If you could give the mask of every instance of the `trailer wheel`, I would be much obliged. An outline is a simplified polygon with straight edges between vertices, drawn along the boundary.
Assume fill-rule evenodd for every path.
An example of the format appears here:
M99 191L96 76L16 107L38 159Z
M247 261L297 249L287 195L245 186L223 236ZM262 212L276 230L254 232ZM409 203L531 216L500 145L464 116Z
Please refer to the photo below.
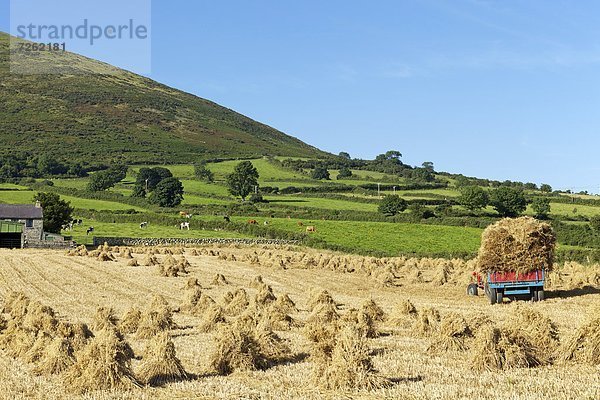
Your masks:
M545 293L543 289L537 291L537 300L540 301L544 301L545 299Z
M501 291L497 291L496 300L498 304L502 304L503 302L503 292Z
M537 302L538 300L538 291L536 290L532 290L531 297L531 301L533 302Z
M472 283L468 285L467 290L467 294L471 296L477 296L478 294L478 288L477 284L473 283Z
M488 288L489 292L489 296L490 304L494 305L495 304L497 303L497 299L498 293L497 295L497 290L492 288Z

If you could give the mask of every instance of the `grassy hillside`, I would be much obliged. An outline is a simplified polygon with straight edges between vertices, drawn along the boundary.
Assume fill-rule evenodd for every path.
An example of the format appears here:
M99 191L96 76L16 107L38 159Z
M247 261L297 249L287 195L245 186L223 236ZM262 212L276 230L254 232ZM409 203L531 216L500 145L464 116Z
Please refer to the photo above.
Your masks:
M10 74L10 62L9 35L0 32L0 149L0 154L29 151L38 154L41 149L69 160L81 160L89 162L157 163L194 162L200 157L249 157L269 155L316 157L323 154L319 150L283 133L212 102L166 86L151 80L72 53L49 53L23 60L28 71L33 72L56 65L68 66L73 71L70 75Z

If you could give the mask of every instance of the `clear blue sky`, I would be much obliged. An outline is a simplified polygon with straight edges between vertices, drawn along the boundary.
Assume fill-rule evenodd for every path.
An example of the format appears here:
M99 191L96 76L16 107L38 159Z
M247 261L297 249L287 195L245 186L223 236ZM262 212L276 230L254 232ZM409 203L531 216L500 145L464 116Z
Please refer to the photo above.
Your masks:
M600 188L600 165L597 155L600 144L600 1L535 0L525 1L460 0L300 1L265 0L213 1L155 0L152 4L152 78L219 103L331 152L348 151L352 156L370 158L389 149L399 149L410 165L433 160L437 169L482 177L551 183L555 187L598 192ZM8 0L0 0L0 28L7 29Z

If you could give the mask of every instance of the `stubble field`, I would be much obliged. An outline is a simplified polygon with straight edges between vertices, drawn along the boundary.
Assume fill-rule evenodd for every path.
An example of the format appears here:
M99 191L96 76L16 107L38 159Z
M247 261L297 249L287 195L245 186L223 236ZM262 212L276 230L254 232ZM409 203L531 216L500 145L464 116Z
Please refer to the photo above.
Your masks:
M589 321L600 302L599 267L565 266L553 275L548 300L540 303L520 302L491 306L484 297L466 297L465 288L470 279L471 264L460 260L372 259L296 248L254 247L213 247L198 249L103 249L115 261L98 261L97 254L68 256L62 252L26 250L0 250L0 294L9 328L0 333L0 398L13 399L141 399L340 399L445 399L468 398L491 399L596 399L600 397L600 366L590 358L563 359L565 344L578 328ZM111 308L118 319L133 308L145 313L157 295L165 299L173 313L174 324L168 331L187 377L159 386L144 385L136 375L146 360L148 339L121 329L122 339L131 346L135 357L127 363L136 384L127 389L92 391L69 383L71 363L79 362L84 349L73 354L64 373L36 374L38 360L16 354L9 338L11 314L5 306L13 291L21 291L32 303L38 301L54 310L58 320L86 323L97 336L98 307ZM535 355L542 366L531 367L478 368L478 331L485 326L508 327L519 313L534 313L550 320L557 335L550 346ZM284 322L270 327L285 353L256 368L234 368L226 373L215 368L214 358L225 328L251 314L258 320L269 314L276 298L288 296L295 303L288 311ZM314 319L324 298L324 289L332 296L334 310L341 318L340 326L353 324L350 315L363 312L371 300L386 313L369 320L370 333L355 339L351 349L332 351L350 363L357 358L362 362L342 381L315 372L322 362L335 369L335 361L324 361L316 348L314 329L330 324L332 319ZM132 257L141 264L150 257L165 266L169 259L188 261L179 272L160 274L161 266L127 266ZM199 299L190 302L190 290L203 295L199 302L215 301L208 308L224 311L221 317L207 325L205 313L193 311ZM250 303L237 312L229 312L231 294L243 287ZM465 329L456 329L452 337L455 346L443 346L446 328L458 320L465 322ZM416 312L406 310L407 300L415 306ZM331 343L342 348L340 335ZM190 278L198 280L198 285L189 284ZM225 280L213 280L220 273ZM270 301L264 291L274 294Z

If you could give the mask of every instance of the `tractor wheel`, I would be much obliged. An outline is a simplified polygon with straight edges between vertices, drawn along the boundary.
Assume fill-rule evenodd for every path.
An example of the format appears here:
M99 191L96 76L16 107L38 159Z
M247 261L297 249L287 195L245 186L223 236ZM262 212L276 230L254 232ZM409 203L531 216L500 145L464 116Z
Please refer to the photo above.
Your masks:
M545 293L543 289L537 291L537 301L544 301L545 299Z
M473 283L472 283L468 285L467 290L467 294L471 296L478 296L478 288L477 284Z
M502 304L503 302L503 292L501 291L497 291L496 298L496 300L498 304Z

